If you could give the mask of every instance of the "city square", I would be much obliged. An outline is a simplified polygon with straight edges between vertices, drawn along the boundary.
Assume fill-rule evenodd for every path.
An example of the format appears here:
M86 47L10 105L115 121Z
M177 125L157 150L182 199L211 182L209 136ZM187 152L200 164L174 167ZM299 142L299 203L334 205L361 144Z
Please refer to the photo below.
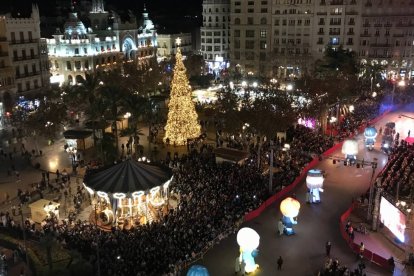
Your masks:
M170 2L155 1L117 1L25 0L19 4L6 0L0 7L0 275L185 275L189 276L224 275L414 275L414 173L414 89L410 33L414 11L412 4L352 1L270 1L206 0Z

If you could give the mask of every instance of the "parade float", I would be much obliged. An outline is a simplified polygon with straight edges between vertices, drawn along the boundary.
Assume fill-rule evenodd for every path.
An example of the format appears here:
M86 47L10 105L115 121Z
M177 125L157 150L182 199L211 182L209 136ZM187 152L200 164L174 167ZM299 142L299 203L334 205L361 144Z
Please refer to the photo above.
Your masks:
M307 202L312 203L320 203L321 199L320 198L320 192L323 192L323 186L324 178L323 173L321 170L317 169L312 169L308 171L306 179L306 183L308 190L307 198Z
M293 227L293 225L297 224L297 217L299 213L300 207L300 203L296 199L289 197L288 197L282 201L280 205L280 210L283 216L282 219L283 224L285 228L284 229L284 233L289 236L290 235L295 234Z
M148 159L141 159L141 162L130 159L111 166L92 170L88 170L84 178L84 186L91 196L94 207L94 211L90 218L99 226L108 227L116 226L121 229L130 229L131 226L150 223L159 219L164 213L168 212L169 186L172 180L172 173L170 169L165 167L157 166L150 164Z
M356 162L356 157L358 153L358 144L357 140L351 139L347 139L349 140L345 140L342 146L342 152L345 156L345 161L351 164L355 164Z
M237 242L240 247L240 258L239 256L240 263L244 262L245 266L245 272L248 273L252 272L256 270L258 266L255 262L255 258L257 254L257 249L259 245L260 241L260 237L258 233L254 230L248 227L244 227L238 231L237 236Z
M365 140L365 144L367 148L369 151L373 150L376 140L377 135L377 131L375 127L371 126L370 126L366 128L365 127L364 134Z

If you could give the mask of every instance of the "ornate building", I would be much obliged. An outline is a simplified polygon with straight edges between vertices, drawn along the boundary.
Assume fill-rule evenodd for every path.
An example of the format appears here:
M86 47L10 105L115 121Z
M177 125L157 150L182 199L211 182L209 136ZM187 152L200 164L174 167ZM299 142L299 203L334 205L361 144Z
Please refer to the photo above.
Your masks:
M157 34L153 23L149 18L145 8L142 17L139 28L133 15L130 16L131 22L121 22L120 17L114 13L114 21L113 25L109 25L109 18L110 14L104 10L104 5L102 0L94 0L89 15L91 27L86 28L84 24L78 17L76 12L71 12L66 22L63 27L63 34L59 29L52 39L47 39L47 44L49 52L49 56L51 76L51 82L61 84L65 82L72 84L79 83L86 73L90 73L96 70L109 68L114 65L122 61L136 59L140 64L144 64L148 63L150 58L156 56Z

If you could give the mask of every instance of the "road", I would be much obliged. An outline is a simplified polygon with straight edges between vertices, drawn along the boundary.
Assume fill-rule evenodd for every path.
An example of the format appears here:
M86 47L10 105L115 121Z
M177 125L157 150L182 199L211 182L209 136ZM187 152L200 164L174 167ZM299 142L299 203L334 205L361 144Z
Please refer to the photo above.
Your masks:
M306 186L303 181L294 191L302 205L298 218L298 223L295 227L296 235L292 236L277 236L277 221L282 217L279 210L280 200L268 208L257 218L249 222L244 223L242 227L251 227L259 233L260 237L259 255L256 260L260 267L257 271L249 275L315 275L325 262L325 244L328 240L332 242L331 256L338 259L340 263L354 269L357 265L356 257L341 236L339 226L339 219L342 213L351 205L352 200L368 190L373 169L369 165L363 168L349 167L344 166L342 162L338 162L334 165L331 159L327 158L316 166L326 171L327 175L324 184L325 191L321 195L322 204L316 205L310 205L305 203ZM235 259L239 253L235 235L231 235L213 248L197 263L204 265L208 268L210 275L216 276L234 275L234 267ZM389 121L396 121L396 129L401 135L404 139L410 128L414 131L414 120L403 117L399 118L399 113L414 117L414 113L406 109L388 114L376 124L377 129ZM358 159L364 158L366 162L378 158L377 175L387 162L387 156L379 151L380 141L376 142L375 149L371 152L365 149L362 135L358 135L359 150ZM365 272L369 275L392 275L373 264L368 264ZM283 271L276 271L276 262L279 255L284 259ZM335 156L342 156L340 150L331 154Z

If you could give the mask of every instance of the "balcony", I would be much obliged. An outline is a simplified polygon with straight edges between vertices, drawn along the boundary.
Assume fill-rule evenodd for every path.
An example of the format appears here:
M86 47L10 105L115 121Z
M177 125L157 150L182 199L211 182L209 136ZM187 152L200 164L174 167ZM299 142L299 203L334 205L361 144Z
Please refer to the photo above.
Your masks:
M317 12L316 15L327 15L327 12Z
M16 75L16 79L19 79L29 77L40 75L40 71L36 71L34 72L30 72L23 74L18 74Z
M13 57L13 61L21 61L30 60L37 59L40 57L37 55L32 55L34 56L19 57Z
M345 14L348 15L358 15L358 12L356 11L346 11Z
M356 33L352 32L347 32L347 35L354 35Z
M350 21L349 20L348 25L355 25L355 22L354 21Z
M372 26L368 23L365 23L364 22L363 27L369 27Z
M318 22L318 25L325 25L325 22Z
M343 5L344 4L342 0L333 0L335 1L330 1L330 5Z
M404 34L393 34L393 37L404 37Z
M16 40L12 40L11 39L10 44L25 44L34 43L38 43L38 39L21 40L18 40L14 39Z
M331 21L330 24L331 25L335 26L336 25L341 25L341 22L335 22Z
M391 44L383 43L374 43L369 45L372 47L380 47L382 48L391 47Z
M364 33L359 36L361 37L371 37L371 35L367 33Z
M329 32L329 35L340 35L340 32Z
M316 34L320 35L324 35L324 32L320 32L320 31Z
M5 37L0 37L0 42L8 41L7 40L7 38Z

